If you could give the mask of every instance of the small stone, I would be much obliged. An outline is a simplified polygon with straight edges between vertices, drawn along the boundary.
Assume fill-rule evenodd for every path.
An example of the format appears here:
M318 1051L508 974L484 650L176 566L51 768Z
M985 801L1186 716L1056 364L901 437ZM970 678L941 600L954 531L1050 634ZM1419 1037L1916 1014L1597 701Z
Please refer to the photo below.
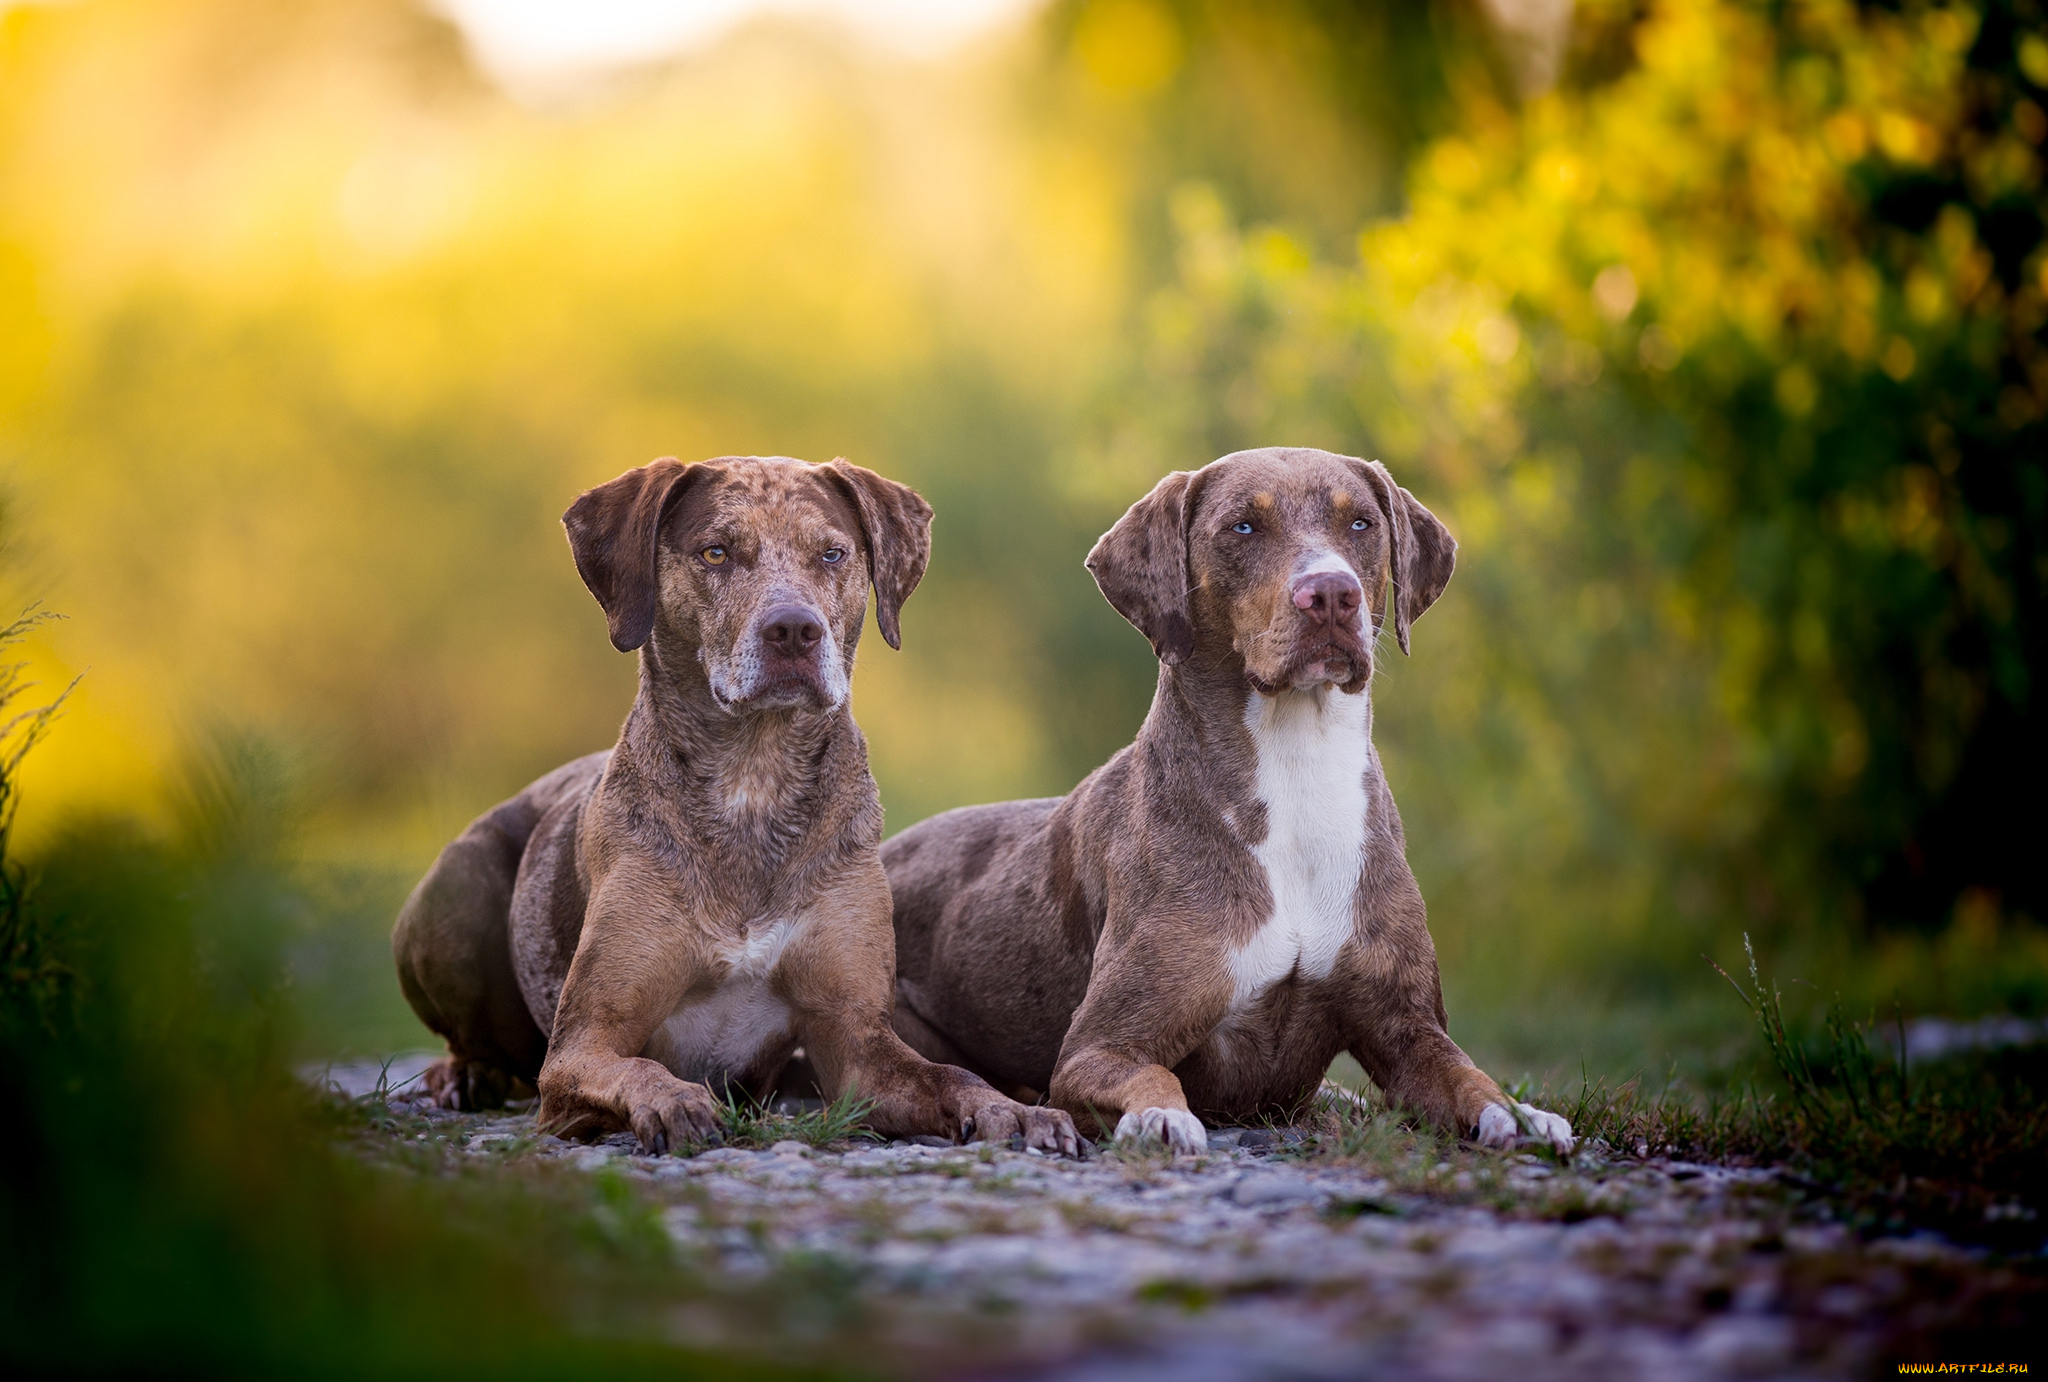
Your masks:
M1730 1316L1711 1321L1699 1330L1692 1341L1692 1350L1699 1358L1717 1371L1741 1374L1759 1374L1776 1370L1790 1354L1793 1340L1790 1322L1782 1319L1751 1316Z
M950 1148L957 1145L948 1139L930 1135L917 1135L906 1140L913 1145L930 1148Z
M769 1150L772 1155L783 1157L807 1157L811 1150L808 1145L799 1141L786 1139L773 1144Z
M1323 1191L1302 1179L1279 1173L1267 1172L1249 1174L1240 1178L1231 1188L1230 1199L1240 1206L1276 1205L1298 1203L1321 1198Z
M738 1161L749 1162L753 1160L752 1154L744 1150L736 1148L716 1148L696 1153L690 1160L696 1164L717 1165Z
M1546 1357L1554 1351L1555 1337L1552 1327L1544 1320L1522 1317L1508 1317L1480 1323L1473 1328L1468 1344L1480 1357L1494 1359L1507 1366L1526 1365L1533 1360Z

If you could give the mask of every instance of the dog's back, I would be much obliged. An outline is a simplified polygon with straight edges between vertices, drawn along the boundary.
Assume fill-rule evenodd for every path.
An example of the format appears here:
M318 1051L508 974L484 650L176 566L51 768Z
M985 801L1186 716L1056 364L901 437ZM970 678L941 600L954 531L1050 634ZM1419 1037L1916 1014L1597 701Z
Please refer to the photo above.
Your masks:
M897 953L897 1031L929 1058L952 1060L1008 1086L1045 1090L1066 1028L1046 1021L1047 1012L1073 1012L1086 990L1097 919L1090 915L1086 887L1070 868L1048 867L1048 860L1070 859L1071 798L1041 798L956 809L926 820L886 842L880 852L891 886Z
M458 1058L451 1066L434 1070L437 1078L489 1087L433 1090L437 1097L469 1107L502 1101L508 1080L531 1080L540 1072L547 1041L522 998L515 974L509 922L515 883L524 856L543 817L560 802L590 793L611 755L605 751L584 756L552 771L475 820L444 849L403 906L393 932L393 949L402 991L423 1022L449 1042Z
M994 869L1000 876L1021 843L1043 831L1062 798L1039 798L960 808L931 817L884 843L880 851L891 882L899 976L920 983L930 970L932 951L949 908Z

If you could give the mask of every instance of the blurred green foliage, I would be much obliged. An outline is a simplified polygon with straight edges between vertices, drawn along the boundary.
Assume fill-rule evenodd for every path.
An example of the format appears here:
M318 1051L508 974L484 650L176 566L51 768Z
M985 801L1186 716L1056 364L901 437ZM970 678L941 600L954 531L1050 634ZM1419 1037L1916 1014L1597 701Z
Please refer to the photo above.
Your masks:
M1080 568L1091 540L1161 475L1246 444L1308 443L1382 457L1459 535L1460 574L1377 689L1379 733L1445 964L1455 1030L1488 1060L1610 1067L1735 1039L1701 949L1723 955L1743 928L1852 995L1941 1010L2048 1007L2048 951L2028 794L2041 772L2042 149L2048 32L2031 0L1959 5L1585 0L1567 32L1503 34L1482 4L1059 0L1019 32L933 63L890 58L795 21L761 20L710 49L547 101L511 99L476 74L451 27L407 0L86 0L0 10L0 443L13 585L72 616L35 642L40 673L91 675L28 774L27 846L46 850L76 811L139 813L171 839L193 744L243 744L276 766L294 878L295 1040L327 1051L420 1041L390 988L381 938L404 887L466 819L554 764L610 740L633 684L568 560L556 518L576 491L659 454L843 454L921 487L937 508L934 558L897 655L868 639L855 694L893 829L957 803L1062 791L1131 736L1156 669Z
M0 1165L0 1353L12 1375L162 1374L428 1377L482 1371L505 1376L593 1376L646 1368L686 1377L838 1375L793 1358L724 1358L703 1348L704 1331L677 1324L679 1301L715 1312L727 1340L759 1329L789 1335L778 1314L829 1304L801 1279L773 1281L758 1293L716 1289L674 1252L646 1198L616 1177L478 1174L422 1131L406 1165L374 1164L349 1152L348 1137L389 1114L380 1100L325 1100L291 1072L296 1022L288 951L308 901L279 856L277 772L249 750L221 752L194 774L174 832L152 839L127 820L78 820L51 842L33 875L4 852L16 769L44 721L10 681L0 693L0 917L0 1093L13 1117ZM0 651L9 651L20 626L0 632Z
M1180 275L1149 303L1147 345L1099 424L1099 467L1135 478L1185 455L1311 438L1379 456L1449 517L1463 544L1459 582L1413 666L1397 669L1382 735L1436 915L1527 919L1582 966L1625 936L1636 954L1676 962L1741 919L1784 944L1898 926L1997 933L2002 917L2040 918L2047 883L2031 801L2047 762L2036 673L2044 664L2048 263L2042 252L2043 35L2034 7L1672 3L1580 9L1576 56L1558 90L1520 104L1471 82L1458 126L1417 157L1406 213L1365 228L1352 263L1321 261L1282 227L1238 229L1224 199L1199 186L1179 194ZM2023 923L2003 958L2010 1002L2041 1003L2039 932Z

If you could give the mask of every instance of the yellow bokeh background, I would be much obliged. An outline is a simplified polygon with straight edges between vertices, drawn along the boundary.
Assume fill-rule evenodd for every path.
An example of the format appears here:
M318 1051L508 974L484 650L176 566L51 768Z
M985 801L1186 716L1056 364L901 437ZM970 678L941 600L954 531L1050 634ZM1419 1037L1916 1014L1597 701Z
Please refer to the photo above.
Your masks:
M1944 1011L2048 1003L2037 867L1989 836L1995 783L2033 744L2024 462L2048 408L2048 259L2041 252L2044 39L1996 5L1582 1L1554 53L1487 20L1495 6L1060 0L943 57L905 58L820 22L761 17L707 47L586 82L512 94L481 71L454 26L410 0L75 0L0 8L0 585L54 613L27 651L44 694L78 681L60 720L25 762L17 845L28 858L85 813L120 814L175 832L211 763L267 763L292 866L372 877L347 920L350 987L399 1014L380 939L402 890L464 822L556 764L611 742L634 686L568 556L558 517L578 491L660 455L844 456L919 487L937 509L930 574L904 611L904 650L864 641L854 694L892 830L964 802L1063 792L1133 735L1157 668L1080 566L1093 539L1163 474L1250 444L1311 444L1381 458L1460 538L1458 578L1374 684L1378 737L1465 1040L1566 1066L1598 1040L1521 999L1536 984L1599 1012L1632 1005L1656 1031L1728 1003L1698 956L1752 933L1866 996L1905 991Z
M26 769L26 839L78 808L145 804L211 723L261 728L340 783L307 847L421 860L489 796L561 756L606 742L630 694L631 662L605 649L600 618L576 581L556 519L577 490L659 455L842 455L904 475L886 412L909 415L947 377L998 376L1008 412L1071 410L1118 313L1127 257L1117 167L1082 140L1033 139L1002 106L1004 52L918 65L772 22L568 108L524 108L476 77L447 26L401 4L102 3L5 15L7 414L13 585L66 617L34 640L35 671L50 685L84 674L61 724ZM950 563L944 514L931 582L910 608L901 662L874 639L863 653L859 709L884 779L912 784L926 805L1047 788L1024 648L998 637L1006 595ZM923 443L964 483L1005 457L968 433L954 449Z

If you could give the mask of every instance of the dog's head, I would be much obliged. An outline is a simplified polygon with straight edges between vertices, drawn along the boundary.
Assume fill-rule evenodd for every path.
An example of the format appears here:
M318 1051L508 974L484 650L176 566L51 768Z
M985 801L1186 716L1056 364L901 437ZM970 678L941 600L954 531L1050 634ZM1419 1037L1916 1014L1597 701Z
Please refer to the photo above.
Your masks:
M781 457L727 457L695 464L660 459L582 494L563 517L578 571L606 614L614 647L629 652L651 641L665 661L691 656L701 664L713 699L727 711L837 707L846 701L870 583L875 592L878 625L891 647L900 647L899 610L924 573L929 553L930 507L914 490L840 459L819 466Z
M1228 455L1197 471L1170 473L1098 541L1086 562L1108 602L1149 638L1162 662L1177 665L1198 653L1241 658L1247 683L1264 694L1328 684L1356 692L1372 675L1372 640L1387 616L1389 584L1395 635L1405 654L1410 625L1437 599L1452 573L1456 544L1442 523L1391 477L1382 464L1311 449L1269 448Z

